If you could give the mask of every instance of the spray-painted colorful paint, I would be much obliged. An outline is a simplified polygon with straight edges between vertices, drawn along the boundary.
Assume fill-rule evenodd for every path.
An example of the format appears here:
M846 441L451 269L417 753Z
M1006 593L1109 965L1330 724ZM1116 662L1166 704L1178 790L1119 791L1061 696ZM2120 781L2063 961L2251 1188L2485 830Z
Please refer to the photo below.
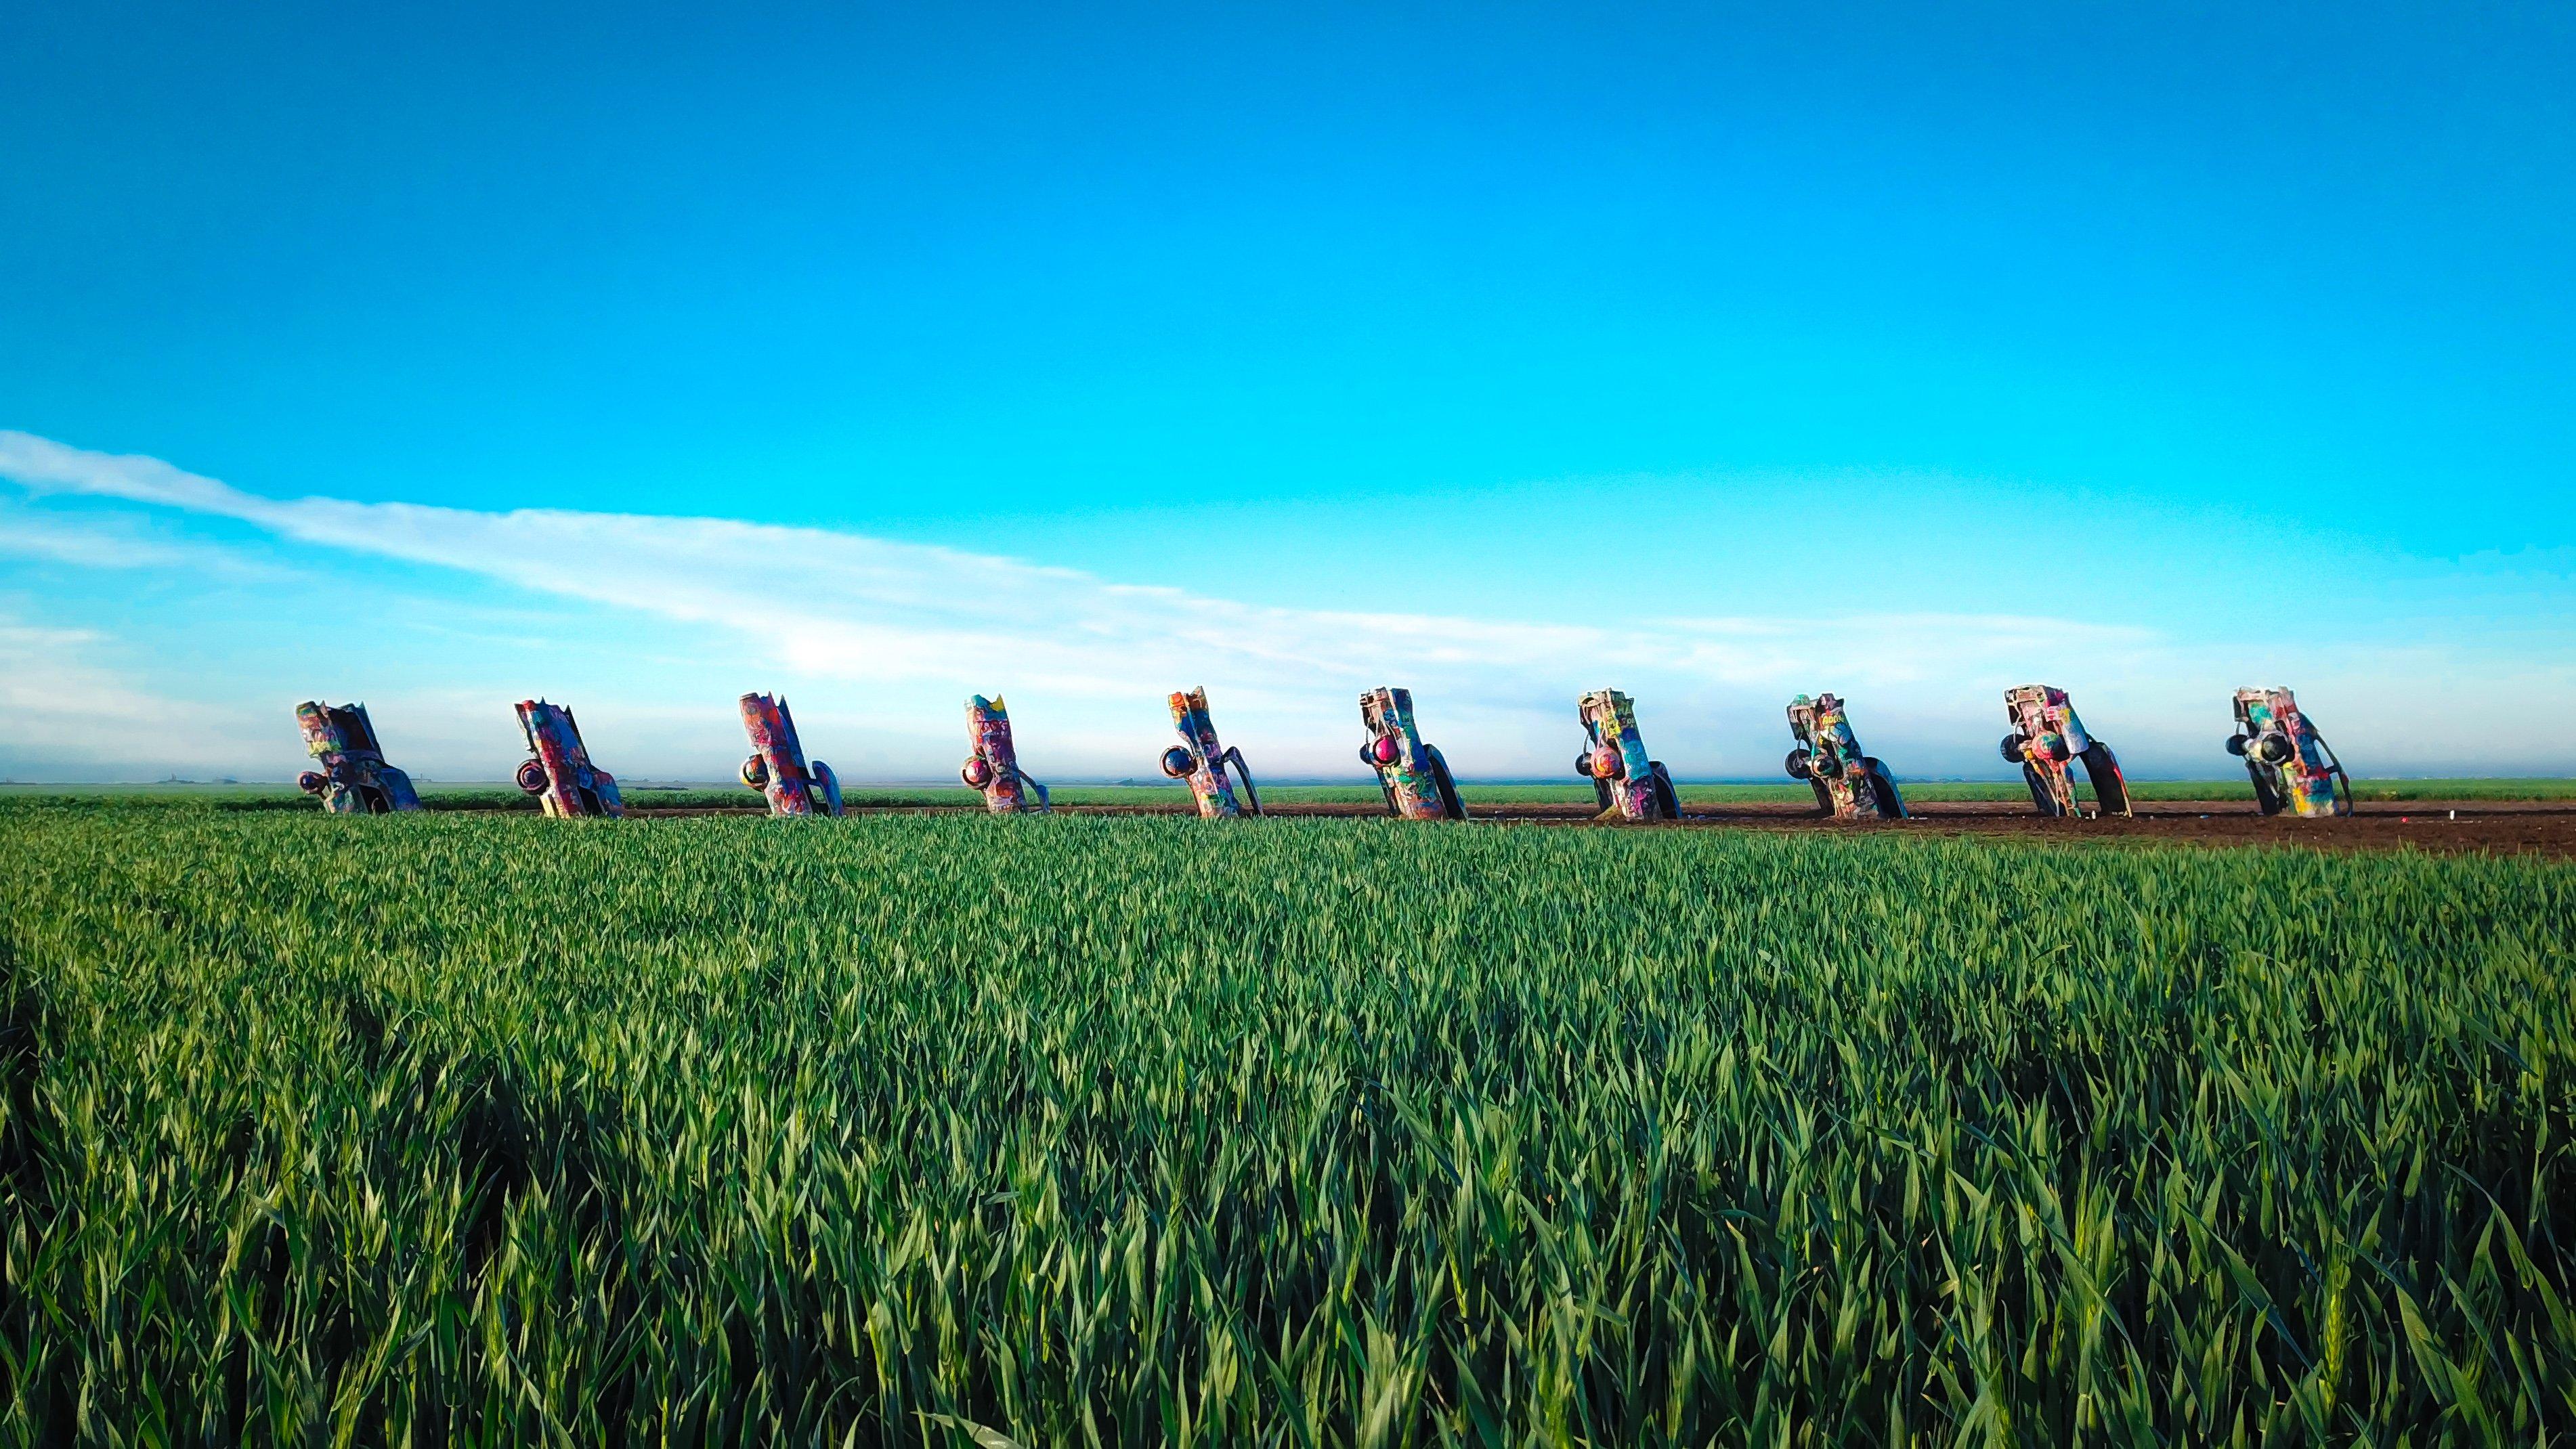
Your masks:
M1784 763L1788 775L1810 782L1820 806L1838 819L1877 818L1904 819L1906 811L1894 780L1881 762L1863 752L1841 700L1830 692L1812 696L1800 694L1787 706L1787 717L1797 744Z
M423 809L407 773L385 762L364 704L355 703L336 707L309 701L297 705L296 718L310 756L322 764L320 771L305 771L298 776L299 789L320 797L325 809L333 813L387 813Z
M2045 816L2075 816L2081 814L2069 765L2080 758L2096 794L2099 815L2129 816L2132 812L2123 777L2109 745L2088 734L2063 690L2032 683L2007 690L2005 701L2014 729L2001 742L2003 758L2021 765L2036 808Z
M1662 764L1649 759L1637 727L1631 698L1620 691L1605 689L1580 695L1577 715L1586 732L1586 745L1576 762L1577 773L1591 780L1605 814L1615 809L1622 818L1637 822L1679 818L1678 797Z
M1160 764L1166 775L1188 781L1203 818L1234 817L1244 813L1261 814L1257 787L1238 749L1221 748L1213 726L1204 686L1185 692L1172 692L1168 701L1173 722L1184 744L1166 750ZM1228 775L1229 764L1243 781L1243 799L1239 801Z
M2227 742L2228 751L2243 759L2253 783L2260 810L2268 815L2286 811L2309 818L2350 814L2352 806L2349 781L2334 754L2285 686L2241 688L2234 696L2234 710L2240 731Z
M740 714L753 750L740 769L740 778L747 787L763 792L772 816L811 816L819 810L835 818L844 813L837 778L827 763L806 760L787 702L761 693L747 693L739 698Z
M1001 815L1048 809L1047 788L1027 775L1018 765L1009 717L1003 698L972 697L965 703L971 753L961 769L961 780L982 792L988 811Z
M1444 759L1418 736L1409 689L1381 687L1360 695L1360 709L1371 738L1361 746L1360 757L1377 774L1391 814L1411 820L1460 819L1466 818Z
M515 708L532 758L522 762L514 778L522 790L538 798L545 815L560 818L624 815L622 803L614 777L591 764L571 710L540 700L518 702Z

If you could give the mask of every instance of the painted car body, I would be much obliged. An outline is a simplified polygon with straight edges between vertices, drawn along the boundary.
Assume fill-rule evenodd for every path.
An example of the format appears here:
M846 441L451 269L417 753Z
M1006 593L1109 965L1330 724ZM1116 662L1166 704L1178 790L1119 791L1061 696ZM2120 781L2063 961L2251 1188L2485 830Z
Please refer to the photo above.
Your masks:
M531 757L520 764L515 779L521 789L537 798L545 814L554 818L621 817L625 810L613 775L592 765L571 710L540 699L519 701L515 707Z
M1585 748L1576 761L1576 772L1590 780L1605 814L1613 810L1626 820L1639 822L1679 818L1678 796L1663 765L1649 758L1635 721L1633 700L1619 690L1603 689L1585 693L1578 698L1578 717L1586 732Z
M759 693L747 693L739 698L740 713L753 751L739 771L744 785L763 793L772 816L810 816L820 812L836 818L844 812L837 777L826 762L806 759L786 700Z
M1444 760L1437 749L1420 740L1409 689L1381 687L1360 694L1360 710L1370 738L1361 746L1360 756L1377 776L1391 814L1414 820L1465 819L1465 814Z
M417 811L423 808L408 775L385 761L366 708L361 702L334 707L314 700L298 704L295 715L309 755L322 766L299 774L298 788L320 797L325 809L333 813L384 813Z
M981 792L989 813L1008 814L1047 810L1048 789L1022 771L1017 761L1010 721L1004 700L999 695L990 700L978 695L969 698L965 705L971 753L959 772L963 782Z
M1797 747L1788 755L1784 768L1792 778L1806 780L1814 790L1820 806L1838 819L1905 818L1907 812L1893 777L1879 760L1865 754L1850 723L1843 700L1829 692L1811 696L1798 694L1787 707L1787 716Z
M2305 818L2348 815L2352 808L2349 780L2339 762L2286 686L2240 688L2232 702L2239 729L2226 745L2231 753L2241 757L2253 782L2259 807L2266 815L2286 811Z
M2014 730L2004 737L2001 748L2004 759L2021 765L2036 808L2046 816L2081 816L2070 765L2080 759L2096 792L2098 814L2126 816L2133 814L2125 782L2109 745L2088 734L2065 692L2039 683L2007 689L2004 702Z
M1184 744L1166 750L1160 763L1165 774L1188 782L1203 818L1226 818L1248 813L1261 814L1256 784L1239 750L1221 747L1213 725L1204 687L1169 694L1171 718ZM1229 768L1242 779L1242 800L1238 798L1229 775Z

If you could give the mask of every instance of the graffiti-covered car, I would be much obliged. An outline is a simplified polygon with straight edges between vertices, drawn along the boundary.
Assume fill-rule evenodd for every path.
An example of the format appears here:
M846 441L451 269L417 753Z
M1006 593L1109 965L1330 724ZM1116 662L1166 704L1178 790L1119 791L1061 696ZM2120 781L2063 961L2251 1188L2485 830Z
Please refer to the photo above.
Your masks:
M1189 784L1202 817L1219 818L1261 813L1257 787L1239 749L1221 746L1214 727L1204 687L1171 693L1168 701L1172 719L1183 743L1166 749L1159 763L1164 774ZM1233 782L1241 780L1240 799Z
M1907 814L1899 789L1883 763L1864 752L1849 721L1844 702L1830 692L1811 696L1800 694L1787 706L1787 716L1796 745L1783 762L1787 775L1811 784L1820 807L1838 819L1880 818L1901 820Z
M988 811L997 815L1048 810L1048 789L1020 768L1006 704L1000 696L989 699L976 694L965 703L971 751L960 771L961 781L982 793Z
M545 814L555 818L622 817L625 813L614 777L592 764L571 710L540 699L519 701L515 707L531 757L520 764L514 777L519 788L537 798Z
M2080 816L2070 765L2080 759L2094 789L2100 815L2128 816L2133 813L2123 775L2109 745L2089 735L2064 691L2039 683L2007 689L2006 708L2013 727L1999 745L2004 760L2020 765L2037 810L2044 816Z
M1408 689L1380 687L1360 695L1360 709L1369 737L1360 748L1360 758L1377 776L1390 814L1407 819L1427 820L1467 818L1448 767L1437 748L1422 741L1414 717L1411 697Z
M1575 762L1576 772L1591 782L1600 809L1633 822L1680 818L1679 798L1664 764L1650 759L1642 742L1631 698L1618 690L1605 689L1587 692L1578 698L1578 717L1585 731L1585 745Z
M2238 731L2225 744L2230 753L2240 757L2249 772L2260 811L2267 815L2289 812L2301 817L2346 816L2352 809L2350 783L2338 759L2286 687L2273 686L2239 689L2233 702Z
M385 760L367 711L362 702L335 706L309 700L296 706L296 718L309 755L321 768L300 773L296 781L301 791L320 797L325 809L335 813L390 813L423 809L409 776Z
M842 815L843 809L838 780L828 763L807 760L786 700L755 692L739 697L740 712L752 749L738 773L745 786L762 793L773 816Z

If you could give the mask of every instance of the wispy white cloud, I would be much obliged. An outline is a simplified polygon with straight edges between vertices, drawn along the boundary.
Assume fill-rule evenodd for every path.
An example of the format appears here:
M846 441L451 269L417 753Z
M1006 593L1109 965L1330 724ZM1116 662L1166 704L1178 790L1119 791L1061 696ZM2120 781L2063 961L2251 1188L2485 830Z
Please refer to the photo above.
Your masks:
M1022 560L824 530L726 520L535 509L487 512L408 504L262 497L150 458L97 454L21 433L0 433L0 472L33 489L126 499L244 521L301 542L468 571L510 584L736 630L782 665L824 676L951 682L1009 676L1071 694L1132 693L1139 678L1224 678L1243 687L1299 690L1373 682L1390 672L1494 681L1507 698L1520 682L1590 679L1602 669L1641 668L1716 684L1773 684L1822 667L1858 684L2034 647L2133 647L2152 641L2151 631L2055 620L1937 614L1852 618L1641 619L1634 628L1377 612L1260 607L1182 589L1119 583Z
M77 522L42 515L29 508L0 505L0 559L15 559L92 569L185 571L193 575L216 574L237 578L280 578L287 572L266 561L249 558L235 550L158 537L130 526L130 520L83 519Z
M260 752L253 731L236 711L163 696L100 662L115 642L99 631L35 625L0 613L0 773L27 778L148 778L174 772L208 775L233 770Z
M1123 583L1019 559L783 524L542 509L489 512L410 504L264 496L151 459L90 452L23 433L0 432L0 474L34 493L107 499L241 522L301 545L447 570L664 624L657 655L713 640L709 667L683 672L687 699L757 683L801 682L800 700L835 711L836 728L868 739L888 774L933 774L957 737L953 701L970 690L1008 692L1025 723L1040 702L1049 738L1030 753L1074 774L1134 773L1160 744L1162 693L1202 682L1218 692L1222 722L1289 772L1348 771L1357 688L1410 683L1444 744L1471 774L1561 773L1570 752L1572 695L1608 683L1637 693L1658 749L1690 773L1765 771L1785 744L1779 706L1789 693L1830 687L1856 699L1876 750L1915 773L1994 772L2002 686L2039 677L2076 687L2089 719L2151 768L2219 769L2227 690L2272 670L2369 708L2411 760L2444 753L2437 727L2394 700L2411 692L2402 680L2369 678L2369 661L2305 658L2294 641L2211 650L2133 623L1949 612L1682 617L1655 614L1651 581L1604 580L1633 594L1643 613L1631 626L1256 605L1188 589ZM625 697L584 706L584 719L666 731L672 754L655 772L721 775L729 725L717 704L702 728L681 726L668 693L630 682ZM112 567L133 555L52 537L23 549ZM2535 761L2576 755L2568 727L2549 725L2529 740ZM2576 692L2568 679L2533 677L2552 699Z

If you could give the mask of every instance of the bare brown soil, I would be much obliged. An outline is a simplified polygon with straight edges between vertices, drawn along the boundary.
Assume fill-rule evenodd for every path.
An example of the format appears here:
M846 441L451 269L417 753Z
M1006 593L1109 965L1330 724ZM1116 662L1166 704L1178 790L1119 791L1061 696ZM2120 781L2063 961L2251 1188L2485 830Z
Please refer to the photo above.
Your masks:
M1915 818L1899 822L1835 822L1794 803L1687 807L1682 821L1641 828L1741 828L1850 834L1885 833L1903 836L1988 836L2049 841L2114 840L2207 845L2290 845L2339 850L2416 848L2444 852L2528 853L2576 859L2576 805L2560 802L2482 801L2364 804L2348 817L2309 820L2263 816L2248 801L2142 802L2132 818L2046 819L2017 802L1932 802L1915 805ZM1569 803L1471 806L1470 816L1479 820L1565 825L1600 824L1590 806ZM1372 817L1384 811L1368 803L1298 803L1277 806L1275 816ZM1096 815L1187 814L1189 806L1063 806L1058 813ZM753 808L654 808L645 806L629 812L646 819L755 813ZM955 813L967 807L861 806L851 814Z
M2004 802L1925 803L1914 807L1915 818L1900 822L1834 822L1794 807L1728 807L1686 812L1685 824L1920 835L1989 836L2058 841L2116 839L2160 843L2216 845L2289 845L2338 850L2417 848L2445 852L2531 853L2576 859L2576 808L2556 802L2421 802L2359 806L2351 816L2317 819L2262 815L2247 801L2141 803L2132 818L2052 819Z

